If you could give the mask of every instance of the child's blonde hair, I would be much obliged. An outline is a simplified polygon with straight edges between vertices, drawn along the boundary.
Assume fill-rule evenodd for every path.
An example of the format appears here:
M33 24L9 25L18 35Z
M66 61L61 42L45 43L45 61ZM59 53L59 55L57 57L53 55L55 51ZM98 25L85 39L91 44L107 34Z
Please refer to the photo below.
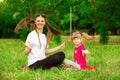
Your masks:
M83 38L87 40L91 40L94 39L94 36L91 36L85 33L79 32L73 32L71 35L71 39L73 42L73 39L78 38L82 38L83 35Z
M71 35L71 39L72 41L76 38L82 38L82 36L80 32L73 32Z

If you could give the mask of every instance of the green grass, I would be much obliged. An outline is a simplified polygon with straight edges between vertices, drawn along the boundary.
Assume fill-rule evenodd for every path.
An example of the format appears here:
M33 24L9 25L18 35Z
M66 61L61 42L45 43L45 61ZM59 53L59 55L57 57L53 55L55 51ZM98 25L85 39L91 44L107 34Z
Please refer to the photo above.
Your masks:
M34 71L35 70L29 70L23 71L21 70L21 66L26 66L27 64L27 56L23 54L24 48L24 42L20 41L22 40L12 39L0 39L0 80L119 80L120 78L120 37L118 36L116 37L110 37L109 43L105 45L98 43L98 41L97 39L90 41L84 41L85 47L92 53L89 55L87 55L87 64L90 65L96 66L98 67L98 71L83 71L71 70L59 69L55 68L48 70L43 70L39 69ZM62 40L66 42L66 46L63 50L59 50L65 52L66 58L73 60L73 53L74 45L70 42L69 37L64 36L63 35ZM52 44L55 42L51 42L52 46L51 44L50 47L54 47L58 45L56 44Z

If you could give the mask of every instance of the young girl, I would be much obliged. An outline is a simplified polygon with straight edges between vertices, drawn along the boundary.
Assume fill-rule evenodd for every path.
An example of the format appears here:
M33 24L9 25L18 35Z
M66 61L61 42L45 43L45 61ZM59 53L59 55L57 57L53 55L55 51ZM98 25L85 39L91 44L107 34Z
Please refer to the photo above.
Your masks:
M71 39L75 46L74 53L74 62L78 64L79 64L81 70L82 69L86 69L86 54L90 54L91 53L87 50L86 50L82 41L82 33L77 32L73 32L75 33L72 33Z
M85 49L84 45L82 41L82 36L86 39L92 39L92 37L88 36L87 38L87 35L85 33L75 32L73 34L72 32L71 39L75 46L74 51L74 62L73 62L69 60L65 59L65 63L66 65L70 65L77 69L82 70L90 70L95 68L91 66L87 66L86 59L86 55L91 53L86 49Z

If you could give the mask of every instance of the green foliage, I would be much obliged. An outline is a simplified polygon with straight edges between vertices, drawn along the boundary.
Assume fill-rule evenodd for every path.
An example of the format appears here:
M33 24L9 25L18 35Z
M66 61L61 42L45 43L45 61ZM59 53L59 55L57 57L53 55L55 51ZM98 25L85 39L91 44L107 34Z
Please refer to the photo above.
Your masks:
M64 18L65 19L61 20L61 25L66 24L64 23L69 23L70 21L70 13L65 15L64 14ZM72 20L75 21L78 19L78 15L77 17L74 13L71 13Z
M57 43L57 45L60 44L61 44L61 36L53 36L53 39L56 45Z
M57 29L62 30L60 31L65 32L69 30L70 22L70 7L72 10L72 29L82 29L84 28L88 30L93 29L96 31L96 32L100 34L101 38L100 40L107 42L107 32L110 29L119 29L120 27L120 18L119 13L120 15L120 9L119 4L120 6L120 1L118 0L111 0L113 1L105 0L67 0L53 0L55 1L47 0L41 0L43 1L34 0L30 1L26 0L5 0L2 2L0 2L0 23L0 37L10 37L6 35L10 34L9 33L8 30L10 30L12 34L13 32L15 27L19 21L23 18L28 17L32 17L34 18L37 13L45 13L51 25ZM105 26L107 26L105 33L102 33L102 32L103 31L97 30L102 28L105 29L103 27L99 28L99 27L102 23ZM92 24L92 26L86 27L89 25L87 24ZM104 38L102 34L106 34L104 36ZM11 34L11 38L13 35ZM15 14L18 13L17 15ZM97 32L98 31L100 31L100 32ZM104 39L106 40L103 40Z
M65 30L63 33L63 35L67 35L65 36L70 35L70 30Z
M19 38L23 41L25 41L27 37L30 32L29 28L28 30L26 30L22 28L23 29L20 29L18 34Z
M104 44L108 42L109 37L108 36L107 29L105 28L101 28L99 29L100 33L100 42ZM105 27L105 26L104 25L104 27Z
M12 35L15 25L16 27L13 17L12 18L10 14L6 14L5 16L1 16L0 19L0 33L1 33L0 37L5 38L12 38L13 34ZM9 17L9 18L8 19L8 17Z

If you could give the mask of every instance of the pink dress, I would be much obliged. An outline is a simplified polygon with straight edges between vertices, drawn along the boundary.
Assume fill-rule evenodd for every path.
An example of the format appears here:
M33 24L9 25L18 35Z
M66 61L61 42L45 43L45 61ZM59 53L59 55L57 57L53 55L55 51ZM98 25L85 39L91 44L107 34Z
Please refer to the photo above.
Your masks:
M83 57L82 52L82 50L85 50L84 44L79 45L81 46L75 47L74 52L74 62L80 65L81 69L86 69L86 56L84 55Z

